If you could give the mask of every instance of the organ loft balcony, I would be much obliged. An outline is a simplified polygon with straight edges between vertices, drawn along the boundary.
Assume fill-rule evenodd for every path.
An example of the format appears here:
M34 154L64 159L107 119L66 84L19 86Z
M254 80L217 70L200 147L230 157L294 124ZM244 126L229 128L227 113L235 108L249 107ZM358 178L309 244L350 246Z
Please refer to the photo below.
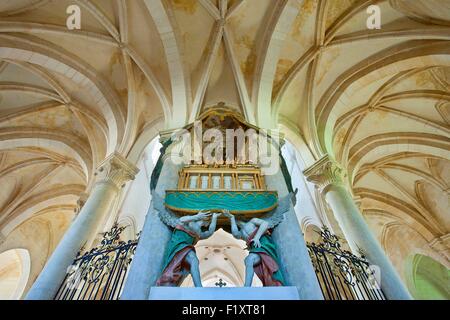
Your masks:
M225 164L221 165L190 165L186 166L179 171L178 189L166 190L165 202L165 206L169 209L181 215L191 214L202 210L221 211L225 209L238 217L246 218L259 217L275 208L277 204L277 191L267 189L264 177L261 172L261 170L258 166L249 164ZM227 223L228 219L223 218L219 220L219 223Z

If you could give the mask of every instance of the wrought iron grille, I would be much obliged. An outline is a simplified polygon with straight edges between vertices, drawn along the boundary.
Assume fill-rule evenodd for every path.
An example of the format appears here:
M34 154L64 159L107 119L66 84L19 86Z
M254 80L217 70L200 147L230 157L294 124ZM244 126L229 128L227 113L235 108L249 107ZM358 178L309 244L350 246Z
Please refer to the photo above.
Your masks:
M69 269L55 297L55 300L118 300L122 291L123 285L139 239L139 233L137 239L126 242L120 240L120 234L125 228L114 225L110 231L105 233L99 246L92 249L82 254L80 252Z
M312 243L307 244L308 249L321 289L326 300L385 300L385 297L380 287L376 278L376 273L374 269L364 256L359 257L348 251L342 249L337 236L332 234L326 227L321 233L322 241L320 244Z

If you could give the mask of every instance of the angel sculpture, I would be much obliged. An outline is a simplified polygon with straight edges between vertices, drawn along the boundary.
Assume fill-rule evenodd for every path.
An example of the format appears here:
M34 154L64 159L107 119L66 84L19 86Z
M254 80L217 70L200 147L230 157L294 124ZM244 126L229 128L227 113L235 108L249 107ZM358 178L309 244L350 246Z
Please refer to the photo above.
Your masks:
M283 286L285 283L281 270L276 246L271 237L271 232L277 225L283 221L284 215L289 209L291 199L295 202L295 197L296 192L288 195L280 200L278 206L274 211L263 218L253 218L247 222L236 220L235 216L231 214L228 210L224 210L224 215L230 219L231 229L233 236L238 239L242 239L246 241L249 254L245 259L245 287L251 287L253 277L255 272L264 285L262 286Z
M153 199L154 207L159 213L160 219L167 225L174 228L171 239L165 251L163 272L157 281L157 286L179 286L188 273L191 274L195 287L202 287L199 267L199 263L194 246L199 239L204 239L208 238L215 232L217 219L222 213L212 213L208 211L199 211L196 215L190 216L177 217L163 206L164 200L155 192L153 192ZM207 226L207 221L211 216L211 221L207 231L202 231L202 227Z

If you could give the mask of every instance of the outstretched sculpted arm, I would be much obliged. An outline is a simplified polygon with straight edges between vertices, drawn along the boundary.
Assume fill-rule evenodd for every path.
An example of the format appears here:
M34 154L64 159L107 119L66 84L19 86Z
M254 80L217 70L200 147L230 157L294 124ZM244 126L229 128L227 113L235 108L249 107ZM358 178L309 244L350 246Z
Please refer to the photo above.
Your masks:
M182 224L184 224L195 221L202 220L207 218L212 214L208 211L206 211L200 210L196 215L188 216L184 216L178 219Z
M252 240L255 246L259 248L261 245L259 241L262 235L268 230L269 224L268 222L262 219L256 218L254 218L250 220L250 223L252 223L258 226L258 230Z
M231 214L228 210L224 210L224 215L228 217L230 220L231 227L231 231L233 236L238 239L242 239L243 237L243 236L238 227L236 221L235 216Z
M208 238L215 232L217 223L217 218L222 214L220 213L213 213L210 225L208 231L204 232L201 233L200 236L201 239L205 239Z

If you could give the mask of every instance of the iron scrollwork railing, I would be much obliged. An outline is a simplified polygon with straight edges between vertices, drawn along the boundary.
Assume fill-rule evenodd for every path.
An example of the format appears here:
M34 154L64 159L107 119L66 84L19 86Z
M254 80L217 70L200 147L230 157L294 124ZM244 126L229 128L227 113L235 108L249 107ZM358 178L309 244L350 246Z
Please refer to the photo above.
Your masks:
M359 257L348 251L342 249L337 236L332 234L328 229L325 228L321 233L322 241L320 244L312 243L307 244L309 253L320 285L325 299L328 300L385 300L385 296L379 286L376 277L376 271L367 260L364 256Z
M120 296L126 276L137 246L139 235L137 235L137 239L126 242L120 240L120 234L125 228L114 225L110 231L105 233L100 245L82 254L80 252L69 269L55 297L55 300L118 300Z

